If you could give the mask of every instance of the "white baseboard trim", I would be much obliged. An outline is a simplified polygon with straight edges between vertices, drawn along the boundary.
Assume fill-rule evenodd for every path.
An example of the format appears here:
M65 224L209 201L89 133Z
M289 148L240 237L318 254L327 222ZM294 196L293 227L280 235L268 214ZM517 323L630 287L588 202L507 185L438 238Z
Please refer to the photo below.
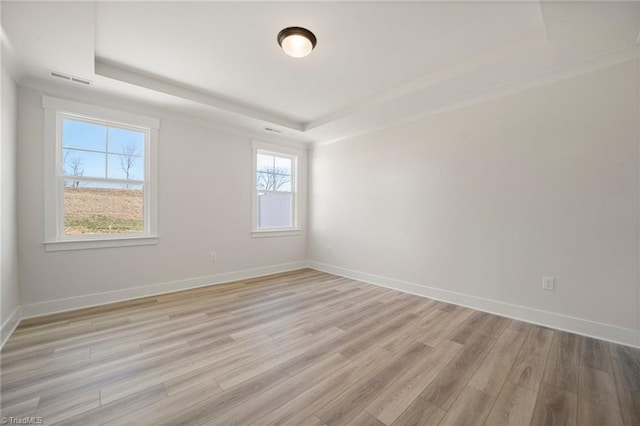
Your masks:
M479 297L412 283L313 261L309 261L307 266L313 269L401 291L412 294L446 302L506 317L573 333L634 347L640 348L640 330L628 329L579 318Z
M17 306L14 310L12 314L8 317L2 325L0 331L0 351L8 339L14 331L18 325L21 319L21 307Z
M261 267L182 280L161 283L112 291L92 294L25 305L21 306L21 318L24 319L107 304L145 297L175 292L194 288L227 283L235 281L306 268L308 264L305 260L288 263Z
M302 269L307 267L320 271L357 280L416 295L446 302L523 321L625 345L640 348L640 330L627 329L606 324L532 308L450 291L389 278L314 261L299 261L288 263L243 270L131 288L49 301L19 306L2 325L0 336L0 350L22 319L35 317L129 300L195 288L226 283L278 273Z

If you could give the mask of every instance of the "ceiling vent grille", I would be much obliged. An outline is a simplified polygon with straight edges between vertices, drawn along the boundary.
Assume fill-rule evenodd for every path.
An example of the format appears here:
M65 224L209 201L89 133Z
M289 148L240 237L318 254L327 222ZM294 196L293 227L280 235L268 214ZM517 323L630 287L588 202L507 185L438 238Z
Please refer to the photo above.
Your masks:
M69 81L86 85L90 85L92 83L88 80L82 78L63 73L54 71L51 71L50 74L53 78L54 77Z

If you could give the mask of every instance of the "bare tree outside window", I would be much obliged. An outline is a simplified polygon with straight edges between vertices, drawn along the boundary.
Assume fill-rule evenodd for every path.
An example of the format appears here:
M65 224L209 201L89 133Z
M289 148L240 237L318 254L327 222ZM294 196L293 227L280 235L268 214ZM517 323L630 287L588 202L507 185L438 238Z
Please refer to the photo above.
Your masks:
M254 225L256 229L282 229L295 227L295 216L294 205L295 179L294 173L295 167L295 159L291 157L272 153L257 151L256 156L256 203L255 207L256 212Z
M257 187L259 190L270 191L278 191L291 182L291 178L290 171L284 168L270 166L268 167L263 167L258 174L257 181Z
M69 157L69 152L65 152L63 161L64 161L65 174L71 176L76 176L80 177L84 175L84 162L81 156L77 156ZM75 179L71 184L72 187L79 187L81 182Z
M121 147L121 153L120 158L121 168L125 174L127 180L130 180L130 176L135 165L138 159L138 150L133 142ZM130 184L126 184L126 188L130 188Z

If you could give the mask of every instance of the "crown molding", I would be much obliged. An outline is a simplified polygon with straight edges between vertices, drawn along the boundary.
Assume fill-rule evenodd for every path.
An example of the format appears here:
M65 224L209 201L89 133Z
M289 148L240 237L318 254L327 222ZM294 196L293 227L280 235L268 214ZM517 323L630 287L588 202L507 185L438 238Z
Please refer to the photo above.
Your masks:
M386 122L382 122L378 119L369 117L368 122L382 123L376 126L366 127L346 132L339 137L328 139L317 137L314 146L319 146L334 143L354 137L360 136L403 124L434 115L447 112L480 103L530 90L557 82L566 79L590 73L622 63L638 59L640 55L640 47L635 44L610 51L585 60L499 85L475 91L445 103L439 104L432 107L423 109L413 114L399 116ZM373 115L387 114L390 116L398 109L398 105L383 105L376 111L368 111ZM367 121L366 115L362 114L359 122Z
M109 61L102 58L95 58L95 74L100 76L127 83L148 89L171 95L217 109L264 121L296 131L302 131L304 128L303 124L297 121L268 112L263 111L192 88L187 87L177 82L170 81L135 70Z
M45 94L56 96L76 101L93 103L103 106L138 114L151 115L163 119L175 120L187 124L246 137L252 139L261 140L281 145L290 146L307 149L309 145L309 141L289 137L285 135L255 131L245 127L237 126L221 121L217 121L205 116L197 116L167 105L159 105L143 100L133 100L94 91L91 87L77 86L73 83L52 81L33 77L25 77L18 81L19 86L39 91Z

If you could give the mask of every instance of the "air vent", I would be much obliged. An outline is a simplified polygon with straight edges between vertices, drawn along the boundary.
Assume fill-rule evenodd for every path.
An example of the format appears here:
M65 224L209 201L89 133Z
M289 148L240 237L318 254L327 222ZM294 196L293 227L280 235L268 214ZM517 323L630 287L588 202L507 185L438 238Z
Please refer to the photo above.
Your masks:
M267 127L265 127L264 130L267 131L275 133L282 133L282 131L275 129Z
M54 71L51 71L50 74L53 78L54 77L69 81L79 83L86 85L90 85L91 83L90 81L82 78L63 73Z
M71 81L87 85L89 85L91 81L82 79L76 77L72 77L71 80Z
M63 74L61 73L55 72L51 72L51 76L67 80L71 80L71 77L68 75Z

